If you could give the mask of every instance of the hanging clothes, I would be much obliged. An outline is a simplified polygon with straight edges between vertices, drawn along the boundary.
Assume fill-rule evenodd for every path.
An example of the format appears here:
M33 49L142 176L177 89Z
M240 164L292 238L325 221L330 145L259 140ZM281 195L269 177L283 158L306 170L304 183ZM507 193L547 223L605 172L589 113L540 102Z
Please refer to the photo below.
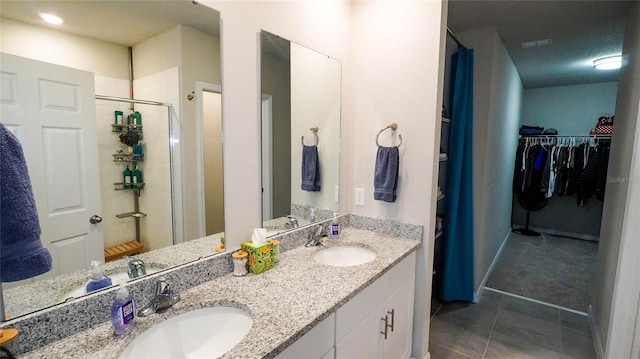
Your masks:
M541 193L548 198L555 196L571 196L576 195L578 205L583 207L590 196L595 195L598 199L603 200L606 181L606 174L610 145L610 141L606 140L597 144L585 142L577 144L575 137L560 140L556 138L521 138L516 153L513 182L513 192L517 194L539 195Z

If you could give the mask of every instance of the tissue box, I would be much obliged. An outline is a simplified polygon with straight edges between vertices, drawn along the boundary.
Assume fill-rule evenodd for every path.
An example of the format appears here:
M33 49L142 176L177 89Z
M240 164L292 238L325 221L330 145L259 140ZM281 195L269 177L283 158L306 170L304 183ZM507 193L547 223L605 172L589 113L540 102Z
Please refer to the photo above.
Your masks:
M273 256L274 252L274 245L271 240L267 240L264 245L256 246L252 242L248 241L241 243L241 249L248 253L247 270L252 273L258 274L272 268L275 264Z

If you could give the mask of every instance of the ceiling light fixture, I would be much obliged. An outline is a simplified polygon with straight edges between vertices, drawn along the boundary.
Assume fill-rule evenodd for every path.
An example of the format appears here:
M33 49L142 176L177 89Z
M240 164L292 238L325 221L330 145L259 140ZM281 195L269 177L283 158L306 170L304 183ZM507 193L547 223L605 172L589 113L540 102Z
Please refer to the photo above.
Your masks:
M47 13L39 13L40 17L47 22L55 25L60 24L64 21L61 18L55 15Z
M593 61L594 67L595 69L602 70L610 70L619 69L621 66L621 55L617 55L615 56L611 56L598 59L597 59Z

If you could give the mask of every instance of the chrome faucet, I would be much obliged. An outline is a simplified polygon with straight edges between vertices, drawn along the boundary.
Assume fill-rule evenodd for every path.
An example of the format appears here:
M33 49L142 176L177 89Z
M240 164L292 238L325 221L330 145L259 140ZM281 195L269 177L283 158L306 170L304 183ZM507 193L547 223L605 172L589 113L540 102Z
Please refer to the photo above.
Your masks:
M318 225L309 232L309 238L305 244L305 247L309 247L321 245L322 243L322 238L326 236L327 236L326 232L323 232L323 228L324 229L322 225Z
M287 216L289 222L284 225L288 228L296 228L300 225L299 224L297 220L294 216L290 215Z
M181 299L179 294L172 291L169 284L164 277L160 277L156 284L156 291L154 296L148 304L144 307L138 311L137 315L141 317L145 317L170 307L177 303Z
M123 259L127 262L128 268L128 277L131 279L137 278L146 275L146 268L144 263L141 259L133 258L128 256L124 256Z

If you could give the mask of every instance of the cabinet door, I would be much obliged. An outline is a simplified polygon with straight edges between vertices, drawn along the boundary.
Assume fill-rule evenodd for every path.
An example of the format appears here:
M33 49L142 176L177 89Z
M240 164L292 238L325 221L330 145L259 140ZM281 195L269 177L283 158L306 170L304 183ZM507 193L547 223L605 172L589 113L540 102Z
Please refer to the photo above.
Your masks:
M275 358L280 359L319 358L333 358L333 355L327 356L334 344L335 330L335 314L332 314L304 335L287 348Z
M392 333L389 327L386 341L383 335L381 335L383 341L384 355L384 359L397 359L401 358L405 359L410 357L411 353L412 338L413 312L414 280L415 276L412 276L404 282L400 288L396 290L382 306L380 315L382 318L386 314L388 317L389 324L391 324L391 314L387 313L393 309L393 319L394 329Z
M381 333L383 326L380 314L381 312L380 306L375 310L352 331L339 342L336 344L336 359L377 359L382 357L382 345L383 337Z

